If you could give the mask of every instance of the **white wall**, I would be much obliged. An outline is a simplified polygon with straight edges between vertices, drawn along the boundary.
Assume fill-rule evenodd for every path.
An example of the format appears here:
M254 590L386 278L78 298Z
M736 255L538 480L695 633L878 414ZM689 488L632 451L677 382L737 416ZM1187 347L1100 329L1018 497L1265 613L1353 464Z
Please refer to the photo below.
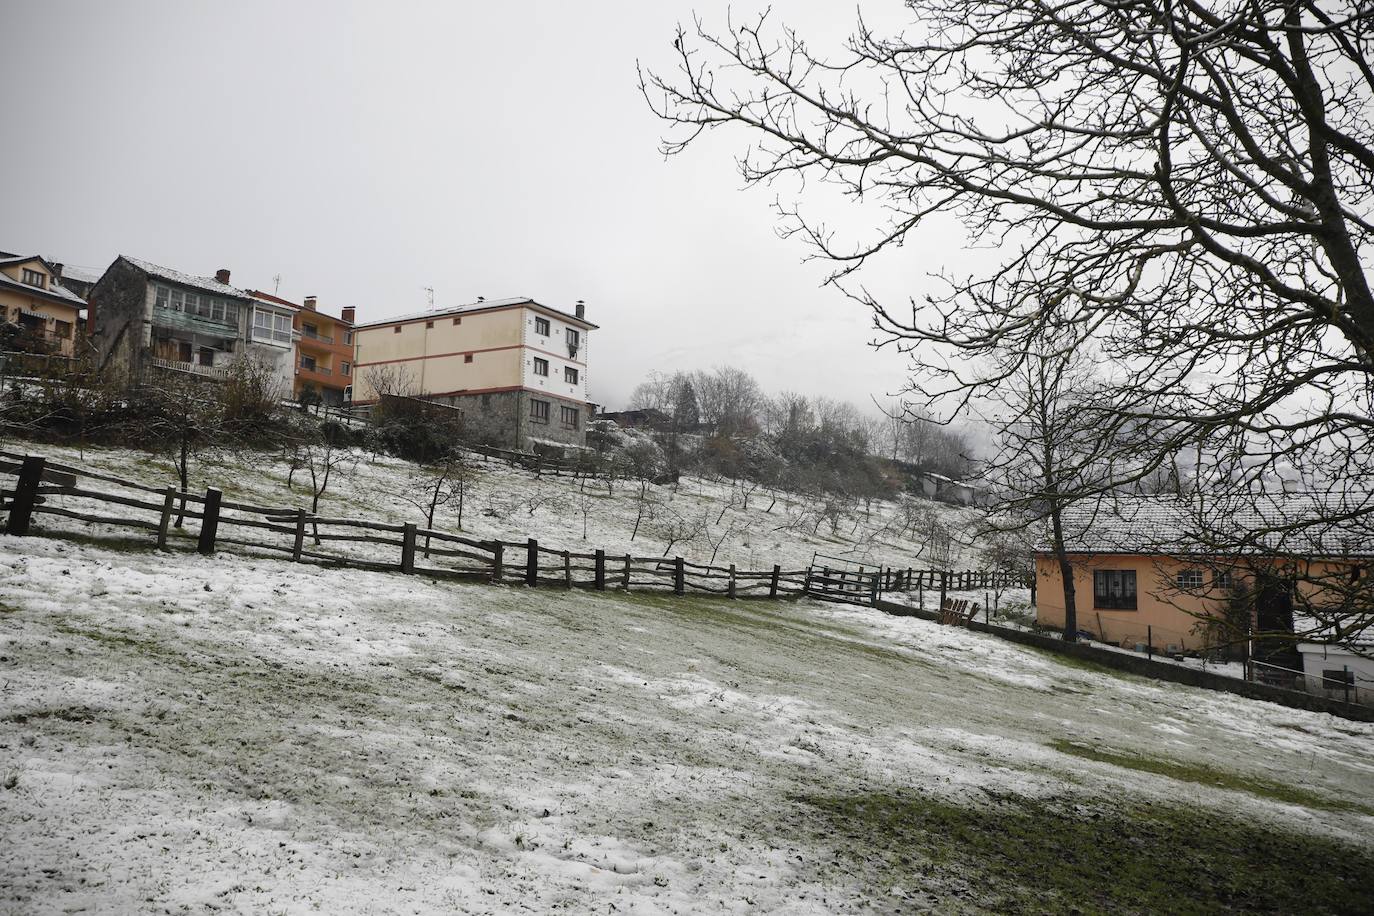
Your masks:
M580 345L576 359L569 358L566 331L571 325L555 317L528 308L523 310L522 386L532 390L547 392L552 395L582 403L587 402L587 368L589 345L589 332L580 328ZM534 361L536 357L549 360L549 373L547 377L534 375ZM536 334L536 318L547 318L550 325L548 336ZM564 368L570 366L578 370L579 377L576 385L565 382Z

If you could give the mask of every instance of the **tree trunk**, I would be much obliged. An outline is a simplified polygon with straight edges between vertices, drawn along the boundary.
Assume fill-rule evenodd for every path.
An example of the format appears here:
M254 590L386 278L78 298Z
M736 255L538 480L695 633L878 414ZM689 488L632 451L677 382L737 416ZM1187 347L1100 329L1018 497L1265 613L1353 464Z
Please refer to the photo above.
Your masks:
M1077 642L1077 627L1074 578L1072 565L1069 560L1065 546L1060 508L1057 503L1052 503L1051 514L1053 537L1053 547L1062 580L1065 612L1063 639L1067 642Z

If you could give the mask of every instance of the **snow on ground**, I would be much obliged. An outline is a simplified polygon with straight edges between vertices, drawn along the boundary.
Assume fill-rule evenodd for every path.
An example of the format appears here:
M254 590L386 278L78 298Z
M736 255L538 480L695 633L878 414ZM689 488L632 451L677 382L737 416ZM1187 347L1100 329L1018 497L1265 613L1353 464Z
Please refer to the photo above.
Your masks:
M817 530L803 516L816 505L793 494L773 495L760 489L749 496L748 509L730 483L685 476L678 486L649 486L649 498L690 521L705 522L706 532L670 552L704 564L716 549L715 566L738 565L740 569L804 569L817 552L872 564L919 568L932 567L929 521L937 521L955 536L950 564L956 569L981 566L971 545L956 542L971 531L977 512L917 499L916 503L927 515L913 530L905 530L897 503L877 501L841 519L835 532L827 521ZM547 548L585 552L601 547L613 555L657 556L665 551L664 524L645 519L635 535L638 487L634 481L616 481L609 496L604 483L587 482L588 508L585 540L579 499L585 490L572 478L544 476L495 462L479 470L464 509L462 532L482 538L522 541L532 536ZM355 462L337 469L321 502L321 514L393 522L424 522L424 514L399 496L417 466L402 461L359 451ZM246 453L212 456L193 465L193 490L213 485L224 490L226 499L282 508L311 505L307 471L296 471L293 491L286 486L290 466L280 453ZM177 482L171 465L148 454L124 449L72 448L12 441L7 450L29 452L159 487ZM458 533L456 510L445 506L435 519L437 529ZM95 488L114 493L113 485L97 482Z
M1368 800L1374 781L1374 726L1082 667L976 633L843 605L711 601L469 585L222 555L212 558L0 535L0 882L0 912L503 913L790 913L996 909L983 896L1004 864L982 873L978 856L926 860L921 847L901 845L898 878L865 857L883 837L824 819L817 798L920 797L987 812L1003 798L1092 800L1108 813L1178 806L1218 822L1239 818L1268 832L1348 844L1344 867L1363 869L1374 844L1374 816L1339 800ZM1142 771L1064 752L1062 743L1154 756L1277 782L1332 804L1304 803ZM1047 896L1035 910L1067 909L1072 902Z

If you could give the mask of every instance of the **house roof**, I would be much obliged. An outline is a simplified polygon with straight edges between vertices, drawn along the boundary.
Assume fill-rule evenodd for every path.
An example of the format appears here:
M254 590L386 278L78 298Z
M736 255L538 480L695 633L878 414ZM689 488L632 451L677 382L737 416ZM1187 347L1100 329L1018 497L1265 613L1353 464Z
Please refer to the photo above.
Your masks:
M269 294L259 290L248 290L247 292L256 300L289 308L304 314L316 314L335 322L352 328L355 324L341 317L316 310L306 309L303 305L289 301L274 294Z
M501 299L481 301L453 307L417 312L355 325L359 330L377 327L381 327L421 320L433 320L444 317L524 305L544 311L571 323L587 329L597 329L598 326L574 315L542 304L527 297L514 297Z
M247 300L252 298L248 292L219 282L213 278L201 277L188 274L125 255L119 255L122 259L149 275L173 283L224 296Z
M1157 555L1281 555L1330 558L1374 556L1374 494L1347 493L1337 497L1321 494L1291 494L1238 497L1116 496L1094 504L1081 503L1064 510L1065 545L1071 553L1119 553ZM1037 548L1048 552L1048 543Z
M69 305L79 309L86 306L86 301L63 286L59 280L51 279L47 288L40 288L23 283L0 272L0 286L17 290L34 296ZM28 256L6 256L0 259L0 265L22 263L35 260L43 262L55 275L54 267L39 255Z

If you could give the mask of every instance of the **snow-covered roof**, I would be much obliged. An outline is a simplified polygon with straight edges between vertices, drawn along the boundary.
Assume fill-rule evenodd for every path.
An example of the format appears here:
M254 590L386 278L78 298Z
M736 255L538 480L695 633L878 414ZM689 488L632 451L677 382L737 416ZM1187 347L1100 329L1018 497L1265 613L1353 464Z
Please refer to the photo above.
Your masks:
M50 280L47 288L41 288L23 283L0 272L0 285L43 298L53 299L73 306L77 308L83 308L87 305L84 299L67 289L55 278ZM34 259L26 257L13 259L15 261L25 261Z
M93 284L103 276L104 270L91 270L64 264L62 273L64 279L68 279Z
M596 329L596 325L561 310L546 306L527 297L511 297L501 299L485 300L447 308L439 308L397 316L356 325L357 329L362 330L375 327L381 327L418 320L431 320L468 313L520 305L527 305L558 316L564 320L587 328Z
M250 294L243 290L219 282L212 278L202 277L188 274L125 255L120 255L124 260L151 276L184 286L190 287L217 294L246 300L251 298Z
M1351 494L1339 500L1307 493L1219 499L1169 496L1119 496L1093 504L1080 503L1064 510L1065 544L1074 553L1128 553L1162 555L1235 554L1274 554L1331 558L1374 556L1374 496Z

